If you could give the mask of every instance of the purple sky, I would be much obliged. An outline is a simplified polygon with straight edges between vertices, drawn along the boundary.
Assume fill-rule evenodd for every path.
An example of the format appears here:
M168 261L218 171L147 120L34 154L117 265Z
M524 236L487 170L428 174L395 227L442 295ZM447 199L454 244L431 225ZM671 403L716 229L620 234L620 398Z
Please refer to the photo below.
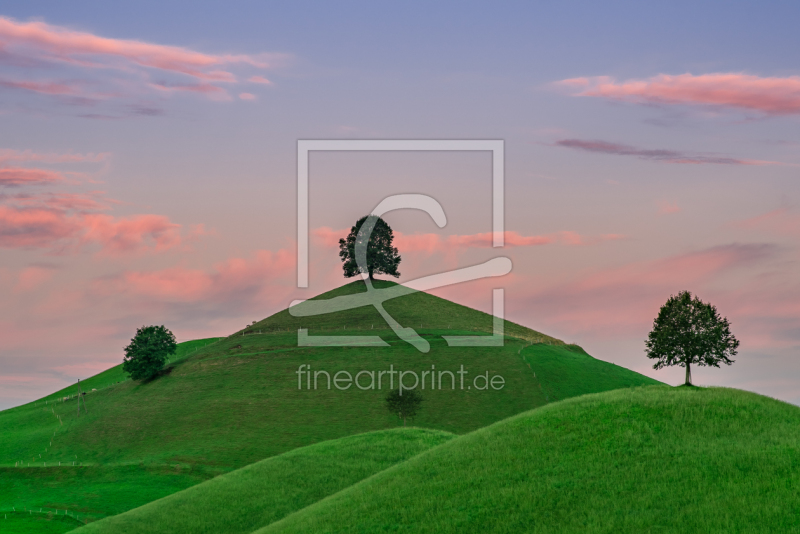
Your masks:
M295 290L296 144L298 139L504 139L506 154L506 253L514 262L514 271L503 280L508 318L582 346L593 355L671 383L683 381L681 368L654 372L644 354L644 340L661 303L684 288L717 305L742 343L732 368L694 370L695 382L744 388L800 404L800 278L797 273L800 231L800 76L796 64L798 6L793 4L723 3L561 3L548 5L473 3L340 4L192 3L58 3L5 1L0 18L0 409L26 402L121 362L122 348L141 324L166 324L181 340L228 334L304 298L344 283L334 243L352 223L390 193L426 193L441 201L449 219L443 230L418 212L388 214L403 258L401 281L496 257L485 236L491 229L489 153L314 153L311 158L311 288ZM492 280L439 289L439 295L489 311Z

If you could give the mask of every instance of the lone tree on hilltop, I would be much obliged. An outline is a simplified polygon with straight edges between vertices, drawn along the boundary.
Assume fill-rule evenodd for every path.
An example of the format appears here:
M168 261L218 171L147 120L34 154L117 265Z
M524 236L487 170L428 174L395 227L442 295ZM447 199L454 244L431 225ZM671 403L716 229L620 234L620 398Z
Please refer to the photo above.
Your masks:
M343 263L344 276L348 278L367 272L371 281L375 274L386 274L399 278L398 265L402 261L397 248L393 248L393 232L391 228L382 218L374 216L366 216L359 219L353 227L347 237L339 240L340 251L339 255ZM374 221L374 227L369 237L368 244L359 238L359 231L367 220ZM366 243L366 267L359 268L356 258L356 250Z
M148 380L154 378L163 368L168 356L175 354L177 347L176 339L173 333L163 326L144 326L138 329L135 336L124 350L125 354L123 365L123 371L129 374L133 380Z
M692 386L690 364L719 367L720 362L730 366L735 360L729 359L736 355L739 342L730 331L730 325L727 319L720 316L715 306L703 302L688 291L684 291L675 296L671 296L661 308L646 342L646 353L649 358L657 360L653 368L657 370L667 366L682 366L686 368L685 384Z
M399 388L389 392L385 400L387 408L390 412L396 415L403 420L403 426L406 426L406 419L415 417L423 400L422 396L416 389L408 390L401 392Z

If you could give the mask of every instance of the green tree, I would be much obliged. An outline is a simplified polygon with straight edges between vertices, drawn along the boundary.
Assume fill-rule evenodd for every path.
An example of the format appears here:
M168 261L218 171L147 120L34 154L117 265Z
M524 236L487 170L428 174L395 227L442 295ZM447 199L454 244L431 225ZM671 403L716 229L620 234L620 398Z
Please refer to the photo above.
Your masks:
M686 368L685 385L692 385L690 365L719 367L721 362L730 365L735 361L730 358L736 355L739 342L730 331L730 324L726 318L722 318L715 307L702 301L688 291L684 291L675 296L671 296L661 308L646 342L646 353L649 358L657 360L653 368L657 370L667 366L681 366Z
M416 389L410 390L406 390L401 392L398 388L389 392L385 400L387 408L390 412L396 415L403 420L403 425L406 426L406 419L415 417L423 400L422 396Z
M353 227L347 237L339 240L340 251L339 255L343 263L344 276L348 278L367 272L371 281L375 274L386 274L399 278L398 265L402 261L397 249L393 247L393 232L391 228L382 218L374 216L366 216L359 219ZM366 244L366 264L365 268L359 268L356 258L357 250L364 246ZM367 244L364 236L359 237L359 232L366 221L369 225L375 222Z
M168 357L176 353L177 345L174 334L163 326L144 326L138 329L135 336L124 350L125 354L123 365L123 371L129 374L133 380L148 380L154 378L162 369Z

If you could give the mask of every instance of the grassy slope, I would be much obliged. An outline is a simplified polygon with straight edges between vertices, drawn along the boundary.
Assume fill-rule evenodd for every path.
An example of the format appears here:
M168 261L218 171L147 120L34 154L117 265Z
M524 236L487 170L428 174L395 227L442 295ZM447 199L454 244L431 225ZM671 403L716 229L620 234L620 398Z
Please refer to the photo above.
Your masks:
M57 509L62 515L66 509L85 520L122 512L194 485L218 473L198 467L178 469L168 465L140 465L136 464L73 466L72 462L82 463L83 455L56 454L60 438L64 436L75 415L76 401L52 403L57 399L77 394L77 386L69 386L34 403L0 412L0 447L6 460L0 463L0 513L22 509L44 510L43 514L8 514L8 523L0 523L0 532L65 532L80 524L70 516L52 516ZM131 382L118 365L81 382L83 391L90 391L86 398L88 407L94 410L99 395L106 395L115 388ZM212 338L181 343L171 363L180 361L221 338ZM20 469L12 467L17 460L34 467ZM54 412L62 414L65 425L59 424ZM18 451L26 451L24 458L12 461L10 457L19 457ZM94 387L100 391L91 392Z
M535 345L521 349L521 354L523 359L530 367L541 384L547 401L551 402L586 394L607 391L624 387L657 384L656 380L646 381L642 380L642 375L623 367L593 358L579 348L566 351L560 346Z
M72 530L77 526L82 524L77 520L70 516L57 515L50 513L35 514L26 512L4 512L0 514L0 533L5 534L29 534L33 533L42 534L60 534Z
M172 373L148 384L124 381L86 395L89 413L76 417L76 400L43 405L39 402L0 412L0 477L18 482L0 487L0 510L23 506L68 509L97 518L126 511L217 475L304 446L359 433L396 427L399 422L384 410L383 401L386 391L298 390L296 371L301 364L310 364L315 370L348 371L397 369L426 370L435 364L437 369L457 371L462 364L472 375L486 371L503 376L507 383L501 391L424 391L425 403L415 425L463 434L548 402L546 398L639 384L654 384L653 380L595 359L575 348L509 322L506 331L519 335L500 348L448 348L440 336L491 331L491 316L420 292L387 302L386 309L404 325L424 325L417 330L432 342L432 349L427 355L400 341L389 331L370 328L381 323L374 309L365 308L300 320L283 311L248 329L261 335L235 335L188 354L175 363ZM310 333L381 334L394 348L297 348L296 327L309 327ZM559 361L568 362L572 370L589 365L594 371L578 385L558 375ZM115 382L112 370L86 381L86 388ZM359 281L322 296L328 297L364 290ZM601 370L607 375L596 384L590 378ZM550 344L531 344L524 339L546 339ZM538 364L548 360L550 374ZM72 460L83 465L70 472ZM26 469L13 467L20 460ZM70 467L52 467L59 462ZM37 484L24 483L37 478Z
M297 449L229 473L129 512L93 523L76 531L82 534L99 533L154 534L166 532L191 534L225 532L229 534L245 534L305 507L395 464L451 439L454 435L438 431L409 428L402 428L347 437Z
M575 398L530 411L452 441L386 471L261 530L259 534L295 532L544 532L800 532L800 411L798 407L747 392L727 389L671 388L658 386L621 390Z
M98 390L114 386L119 383L125 382L130 380L128 376L122 369L122 364L110 368L87 379L81 381L81 390L90 394L92 389ZM225 338L208 338L203 339L187 341L178 344L176 354L170 358L167 367L192 355L199 350ZM64 399L64 397L77 395L78 390L77 385L72 385L65 388L40 399L35 403L48 402Z

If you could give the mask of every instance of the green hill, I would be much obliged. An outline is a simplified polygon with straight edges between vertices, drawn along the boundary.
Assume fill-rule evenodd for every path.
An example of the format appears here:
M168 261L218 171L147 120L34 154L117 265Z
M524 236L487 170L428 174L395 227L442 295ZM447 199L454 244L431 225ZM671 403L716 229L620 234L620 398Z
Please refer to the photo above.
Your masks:
M414 425L461 435L554 400L585 393L658 382L626 369L594 359L579 348L507 321L503 347L448 347L441 335L473 335L491 332L492 316L424 293L413 293L386 302L386 308L403 326L413 326L432 346L425 355L396 337L371 306L312 318L294 318L286 310L219 341L208 340L181 345L181 353L164 376L146 384L126 380L118 367L82 382L84 389L98 389L85 396L88 412L77 415L77 400L64 398L78 391L72 387L30 404L0 412L0 478L0 511L24 508L68 510L89 521L130 510L218 475L297 448L356 434L397 427L399 421L384 409L383 399L388 391L386 384L372 390L327 388L325 375L320 375L319 389L298 388L298 370L304 365L315 371L346 372L402 370L418 372L443 371L443 389L423 389L424 406ZM381 335L392 347L297 347L297 327L308 328L310 335ZM477 374L504 377L503 389L473 389ZM317 298L329 298L366 289L360 280ZM462 368L467 372L463 390L457 372Z
M720 389L649 387L627 389L575 398L529 411L439 446L262 529L257 534L288 533L473 532L800 532L800 407L738 390Z
M437 431L412 428L401 428L347 437L297 449L234 471L128 512L99 521L77 530L76 534L124 532L128 534L164 533L213 533L246 534L320 500L378 472L453 438L452 434Z

